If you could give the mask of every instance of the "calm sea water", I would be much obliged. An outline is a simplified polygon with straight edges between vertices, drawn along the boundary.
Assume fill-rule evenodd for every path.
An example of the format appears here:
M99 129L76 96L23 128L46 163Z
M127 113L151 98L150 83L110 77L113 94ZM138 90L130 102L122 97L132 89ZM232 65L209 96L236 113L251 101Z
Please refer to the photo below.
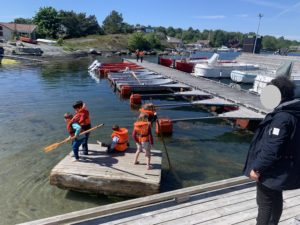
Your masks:
M89 143L95 143L97 139L108 140L111 130L111 125L117 123L128 128L132 132L132 125L137 116L138 112L130 108L128 100L121 99L114 91L106 79L101 79L98 83L88 74L87 68L93 60L92 58L82 58L76 60L53 62L42 65L20 66L0 66L0 102L1 106L0 115L1 124L0 129L0 219L0 224L8 225L56 215L124 200L124 198L91 195L63 190L49 184L48 177L52 168L71 151L70 145L66 144L47 154L43 154L43 148L66 137L65 124L62 116L65 112L72 111L73 102L80 99L87 103L93 124L105 123L105 126L92 133ZM163 161L162 191L167 191L241 175L243 165L252 135L247 132L238 130L230 124L221 120L213 121L209 120L196 122L179 122L174 125L174 134L170 137L166 137L165 141L172 165L174 171L169 171L165 155ZM167 109L158 111L160 117L166 116L173 118L208 116L208 112L200 108L194 107L182 107L174 109ZM155 149L164 150L161 140L155 136ZM156 104L168 103L170 99L152 100ZM101 61L116 61L120 58L100 58Z

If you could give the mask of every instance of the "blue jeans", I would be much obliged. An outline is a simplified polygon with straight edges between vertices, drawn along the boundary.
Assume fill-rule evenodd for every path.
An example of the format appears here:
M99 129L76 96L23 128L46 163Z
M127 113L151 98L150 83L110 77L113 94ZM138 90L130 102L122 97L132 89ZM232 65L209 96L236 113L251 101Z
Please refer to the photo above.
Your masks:
M273 190L265 186L258 182L257 185L257 200L258 208L257 225L277 225L280 219L282 213L283 205L283 200L282 191L279 191Z
M85 136L84 140L83 138L82 146L84 154L87 155L88 153L88 141L90 133L86 133ZM91 128L91 127L90 123L89 125L84 125L82 126L83 130L87 130Z
M74 155L74 156L78 161L79 157L79 153L78 155L80 145L82 144L85 139L84 137L83 139L79 139L78 141L78 139L74 139L72 143L72 148Z

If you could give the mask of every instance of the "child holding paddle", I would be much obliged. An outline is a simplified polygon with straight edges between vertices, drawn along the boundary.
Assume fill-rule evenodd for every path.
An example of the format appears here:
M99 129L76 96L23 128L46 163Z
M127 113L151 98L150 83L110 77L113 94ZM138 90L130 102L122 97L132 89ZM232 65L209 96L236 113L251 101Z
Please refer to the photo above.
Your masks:
M76 101L73 105L73 107L75 111L74 119L73 120L78 122L78 123L81 127L82 130L85 131L91 128L91 121L88 109L87 108L85 103L83 103L83 101L79 100L81 101ZM83 152L84 155L88 155L88 141L90 133L86 133L85 135L85 139L84 139L82 144Z
M78 122L73 120L73 115L69 113L65 113L64 116L64 118L66 122L66 127L68 131L70 136L67 138L70 139L73 137L75 137L72 142L72 148L74 155L75 159L73 160L74 162L79 161L79 155L78 153L80 145L82 144L85 138L83 135L79 136L80 135L81 127Z

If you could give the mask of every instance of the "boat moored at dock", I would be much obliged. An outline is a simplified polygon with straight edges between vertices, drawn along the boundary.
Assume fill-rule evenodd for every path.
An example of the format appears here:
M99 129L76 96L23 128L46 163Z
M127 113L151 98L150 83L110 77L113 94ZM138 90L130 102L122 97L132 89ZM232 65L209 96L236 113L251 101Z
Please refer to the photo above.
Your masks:
M243 63L226 63L218 62L219 55L218 54L214 54L209 60L207 64L199 63L198 62L195 66L193 75L196 76L206 77L213 78L230 78L230 73L234 70L255 70L260 69L258 65Z

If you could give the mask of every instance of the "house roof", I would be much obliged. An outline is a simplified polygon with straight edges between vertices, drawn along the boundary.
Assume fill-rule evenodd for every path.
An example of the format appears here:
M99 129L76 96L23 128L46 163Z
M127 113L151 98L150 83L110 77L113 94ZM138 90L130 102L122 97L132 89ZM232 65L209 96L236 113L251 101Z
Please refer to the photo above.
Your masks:
M4 26L13 31L28 33L32 33L36 28L37 27L36 25L28 24L24 24L10 23L6 23L0 22L0 25Z

